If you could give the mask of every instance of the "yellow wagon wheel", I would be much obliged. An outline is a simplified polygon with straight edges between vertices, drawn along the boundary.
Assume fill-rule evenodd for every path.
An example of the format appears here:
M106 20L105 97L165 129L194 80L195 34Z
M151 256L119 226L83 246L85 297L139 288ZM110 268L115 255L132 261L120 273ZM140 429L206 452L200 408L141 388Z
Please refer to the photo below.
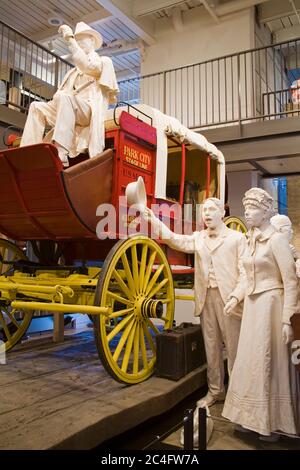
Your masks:
M109 374L118 381L130 384L135 384L146 380L153 372L156 360L156 345L155 336L163 329L167 329L172 327L174 315L174 291L172 275L167 259L162 249L156 242L149 238L141 236L137 236L126 240L121 240L111 249L104 263L98 283L95 296L95 306L109 306L111 311L108 317L103 315L95 317L94 327L97 347L101 361Z
M245 233L247 232L247 228L243 221L239 218L234 216L229 216L224 219L224 221L225 225L229 228L240 232Z
M13 347L23 336L28 328L32 318L32 312L28 311L25 312L17 310L11 308L9 304L5 305L4 300L0 306L0 337L1 345L7 351ZM0 276L8 275L12 269L13 263L19 260L27 260L28 258L18 246L11 242L5 239L0 239Z

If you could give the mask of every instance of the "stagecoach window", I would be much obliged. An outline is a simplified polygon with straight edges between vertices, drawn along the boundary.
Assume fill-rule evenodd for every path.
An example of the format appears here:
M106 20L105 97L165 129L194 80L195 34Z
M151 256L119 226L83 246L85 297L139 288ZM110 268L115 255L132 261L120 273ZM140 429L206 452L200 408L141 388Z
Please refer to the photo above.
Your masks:
M198 149L188 148L187 146L186 153L185 188L184 189L184 203L192 203L194 210L197 204L201 204L206 197L207 183L207 154ZM181 147L174 148L169 148L168 155L167 178L166 194L167 198L175 201L179 201L181 174L181 157L182 159ZM218 165L217 161L211 159L210 166L210 171L211 175L210 182L210 197L218 197Z

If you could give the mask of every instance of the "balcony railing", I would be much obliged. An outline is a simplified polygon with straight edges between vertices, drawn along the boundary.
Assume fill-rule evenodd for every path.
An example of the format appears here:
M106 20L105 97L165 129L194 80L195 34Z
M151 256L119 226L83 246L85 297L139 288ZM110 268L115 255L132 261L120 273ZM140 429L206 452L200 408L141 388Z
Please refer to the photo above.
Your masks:
M56 89L62 78L72 65L39 44L34 42L19 32L0 21L0 104L6 105L12 108L25 112L33 100L46 101L51 99Z
M220 126L251 121L282 118L294 114L289 86L291 81L300 77L300 54L300 39L245 51L207 61L153 74L122 81L119 84L121 92L121 100L125 101L142 102L159 109L165 113L176 117L188 127L193 128L204 128L214 126Z
M119 101L127 101L133 103L143 102L177 118L188 127L196 129L222 126L251 121L278 119L295 115L295 111L291 103L290 82L300 78L300 38L292 41L254 49L174 69L121 81L119 83L120 90ZM25 112L33 100L47 100L51 99L59 83L72 65L15 30L0 22L0 103Z

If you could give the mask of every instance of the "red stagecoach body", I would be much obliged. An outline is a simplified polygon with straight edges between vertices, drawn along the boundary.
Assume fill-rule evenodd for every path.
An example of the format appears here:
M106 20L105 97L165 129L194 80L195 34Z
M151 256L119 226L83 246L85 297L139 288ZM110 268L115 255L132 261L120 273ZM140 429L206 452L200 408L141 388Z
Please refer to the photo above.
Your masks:
M54 145L46 143L0 151L0 232L13 240L34 241L53 240L62 246L67 264L80 260L104 260L108 252L118 238L123 238L129 222L125 198L119 214L119 196L125 196L126 185L141 176L144 180L147 194L147 205L162 204L161 218L170 224L172 230L184 223L181 208L184 202L188 202L186 195L187 162L193 146L188 142L183 143L177 135L164 136L167 140L168 156L175 155L173 163L168 160L167 171L170 177L169 191L172 197L158 188L162 174L159 164L161 156L156 127L152 125L152 117L135 108L129 112L122 110L117 124L115 116L106 122L106 148L100 156L77 163L80 158L74 159L70 168L64 169ZM215 190L211 191L212 174L211 170L212 154L198 149L198 154L193 156L193 166L202 163L202 172L204 180L203 197L214 196L223 197L219 165L215 165ZM98 240L96 229L101 218L97 213L97 207L104 203L112 203L116 209L117 222L115 234L110 233L110 238ZM171 265L191 266L192 260L190 256L165 248ZM177 184L171 185L176 172ZM194 222L190 226L191 231L194 227ZM169 211L171 205L173 210Z

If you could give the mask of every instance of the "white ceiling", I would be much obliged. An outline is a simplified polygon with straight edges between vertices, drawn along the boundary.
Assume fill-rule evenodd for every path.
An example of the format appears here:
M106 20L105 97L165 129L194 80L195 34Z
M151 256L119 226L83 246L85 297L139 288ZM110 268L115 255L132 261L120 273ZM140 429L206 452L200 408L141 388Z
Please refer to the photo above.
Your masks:
M274 175L286 175L290 174L299 173L300 165L300 155L294 155L290 157L280 157L272 159L269 158L265 159L251 160L243 162L227 162L226 167L226 171L229 173L241 171L250 171L248 170L259 171L263 175L267 176Z
M58 26L53 27L48 21L49 17L61 19L63 23L68 24L73 27L80 21L85 21L102 34L104 41L104 50L107 56L111 54L119 80L125 78L139 74L140 70L140 51L137 46L138 34L134 31L123 21L104 8L95 0L1 0L1 20L10 26L49 49L68 60L68 49L65 43L57 34ZM118 47L111 49L116 44Z
M266 160L259 160L258 163L266 170L271 174L287 174L297 172L299 172L300 164L300 156L294 156L287 158L282 158Z
M300 0L270 0L258 6L258 17L260 22L270 29L270 30L273 35L273 42L277 43L295 39L300 36Z

